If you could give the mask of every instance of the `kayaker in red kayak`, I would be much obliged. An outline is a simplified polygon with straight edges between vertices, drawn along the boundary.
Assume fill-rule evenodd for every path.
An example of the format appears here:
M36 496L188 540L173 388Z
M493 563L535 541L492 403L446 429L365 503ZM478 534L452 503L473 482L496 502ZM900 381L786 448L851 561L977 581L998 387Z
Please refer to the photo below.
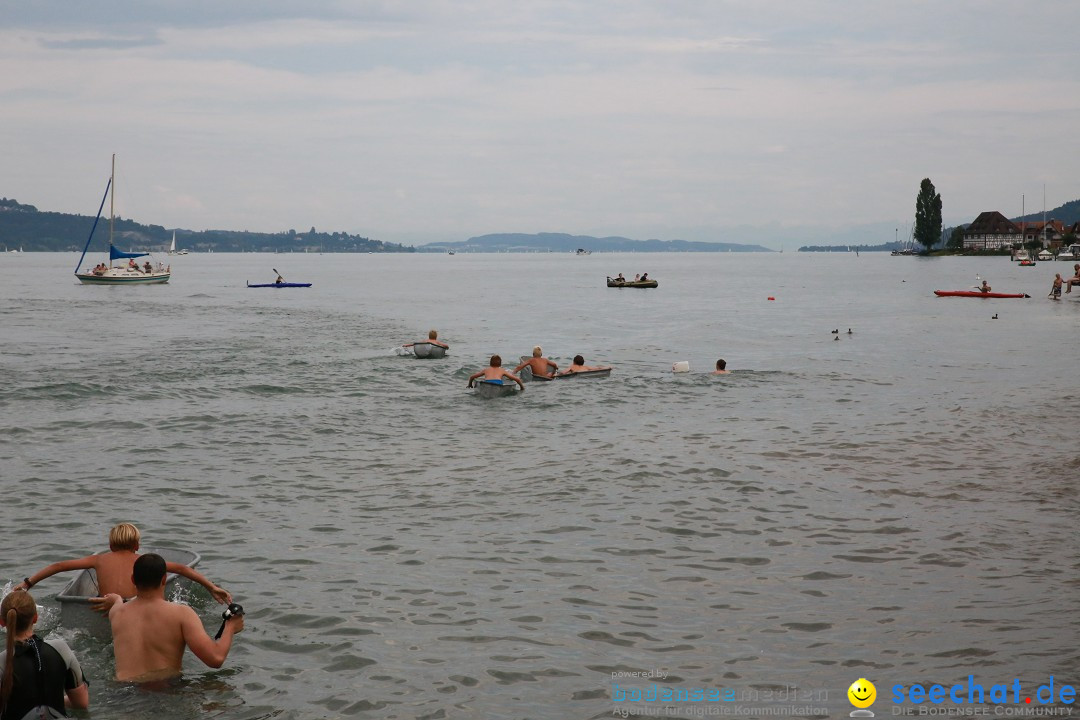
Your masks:
M992 288L991 287L986 280L982 280L981 287L978 289L982 292L985 293L991 292Z

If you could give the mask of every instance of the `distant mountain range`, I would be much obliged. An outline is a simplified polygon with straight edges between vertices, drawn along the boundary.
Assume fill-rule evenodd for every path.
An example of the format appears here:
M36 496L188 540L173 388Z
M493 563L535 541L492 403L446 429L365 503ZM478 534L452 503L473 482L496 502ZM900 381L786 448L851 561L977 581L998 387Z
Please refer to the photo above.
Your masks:
M560 233L540 233L534 234L512 233L500 233L474 237L462 242L448 242L430 243L417 248L422 252L536 252L574 252L580 249L589 252L772 252L774 251L759 245L712 242L696 242L681 240L635 240L618 236L598 237Z
M121 250L164 252L168 249L175 231L177 248L198 252L416 252L414 247L384 242L342 232L318 232L313 226L308 232L298 233L294 230L277 233L261 233L242 231L167 229L158 225L144 225L128 219L114 218L114 244ZM30 251L82 251L94 222L94 217L81 215L38 211L36 207L4 198L0 202L0 247ZM107 217L98 222L90 248L90 252L108 252L109 222Z
M145 225L129 219L116 218L114 240L120 249L162 251L167 249L175 231L178 247L192 251L248 252L573 252L580 249L590 252L776 252L770 248L755 244L674 240L636 240L620 236L600 237L562 233L506 233L482 235L463 241L430 243L418 247L386 242L344 232L319 232L313 227L307 232L260 233L244 231L168 229L159 225ZM0 198L0 249L22 249L28 251L81 251L94 220L91 216L40 211L32 205L20 204L15 199ZM736 228L725 234L752 236L763 241L784 244L801 235L803 242L816 239L820 244L804 244L799 251L847 251L850 247L863 251L889 251L907 244L902 242L866 244L867 239L893 235L892 226L879 223L869 226L834 228ZM1046 212L1047 219L1060 220L1068 226L1080 220L1080 202L1078 198ZM108 251L108 221L98 223L90 248L92 252ZM1041 220L1044 214L1040 211L1012 219L1015 222Z

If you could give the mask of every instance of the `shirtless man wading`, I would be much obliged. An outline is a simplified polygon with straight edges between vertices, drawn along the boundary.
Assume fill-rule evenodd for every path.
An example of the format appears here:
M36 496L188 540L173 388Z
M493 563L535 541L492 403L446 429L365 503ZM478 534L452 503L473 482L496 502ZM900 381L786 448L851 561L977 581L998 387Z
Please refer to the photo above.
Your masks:
M244 630L243 615L233 615L226 622L220 639L215 640L207 634L199 617L191 607L166 600L164 596L166 577L165 561L158 555L151 553L140 556L135 562L132 577L137 593L136 598L127 603L117 594L107 594L99 604L107 611L112 628L117 681L142 682L177 676L181 672L184 649L188 647L206 665L213 668L221 667L229 652L234 634Z

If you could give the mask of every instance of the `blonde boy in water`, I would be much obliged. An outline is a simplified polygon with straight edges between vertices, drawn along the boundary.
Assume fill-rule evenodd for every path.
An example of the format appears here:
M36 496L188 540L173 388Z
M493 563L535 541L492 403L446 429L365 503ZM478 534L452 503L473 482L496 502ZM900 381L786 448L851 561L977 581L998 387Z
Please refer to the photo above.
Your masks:
M132 598L138 593L131 577L135 561L139 556L140 532L132 523L121 523L112 528L109 535L110 551L81 558L56 562L26 578L15 589L28 590L43 580L55 574L72 570L95 569L97 576L100 595L114 593L126 598ZM231 594L213 583L194 569L181 564L169 562L166 566L166 572L178 574L204 586L219 604L232 603Z

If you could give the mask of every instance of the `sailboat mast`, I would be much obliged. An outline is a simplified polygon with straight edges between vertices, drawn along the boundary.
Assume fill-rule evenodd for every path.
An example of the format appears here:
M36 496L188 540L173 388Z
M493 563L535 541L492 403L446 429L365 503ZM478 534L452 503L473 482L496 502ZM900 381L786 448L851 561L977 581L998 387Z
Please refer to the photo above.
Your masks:
M111 265L111 250L113 242L114 226L114 208L115 186L115 152L112 156L112 163L110 179L110 230L109 234L110 254L110 267Z
M1042 236L1042 240L1044 248L1046 244L1046 187L1044 182L1043 193L1043 219Z
M1025 218L1026 208L1025 204L1026 196L1022 194L1022 206L1021 229L1021 247L1026 240L1025 235L1026 231L1025 228ZM1012 258L1014 261L1016 255L1015 251L1011 252Z

